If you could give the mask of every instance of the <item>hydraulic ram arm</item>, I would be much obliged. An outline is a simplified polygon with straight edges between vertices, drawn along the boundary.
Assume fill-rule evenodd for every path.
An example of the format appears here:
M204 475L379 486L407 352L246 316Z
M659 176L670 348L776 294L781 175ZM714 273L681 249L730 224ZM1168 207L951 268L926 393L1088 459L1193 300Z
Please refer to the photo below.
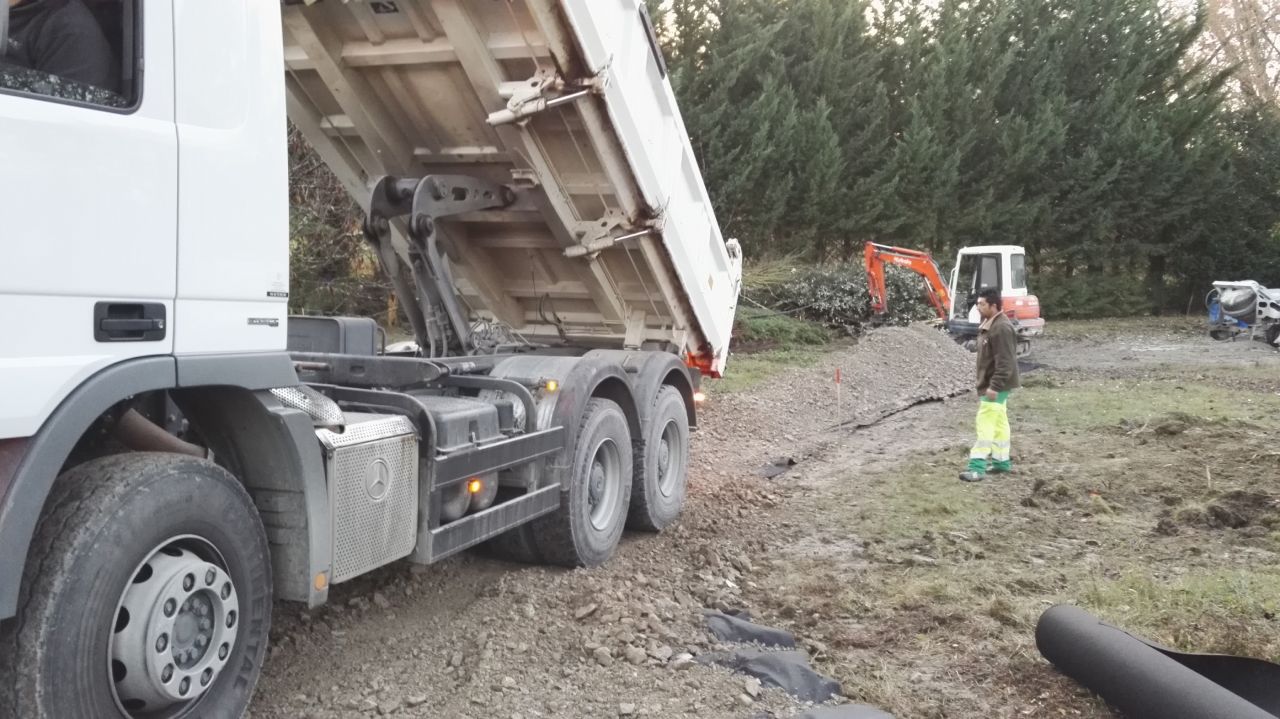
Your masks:
M384 269L393 283L399 300L409 313L419 345L432 357L448 355L451 349L465 355L471 349L470 324L459 303L449 267L439 249L435 220L476 211L509 206L517 200L513 189L473 177L458 175L429 175L420 179L384 176L375 183L369 205L369 214L364 223L365 236L375 249ZM411 264L417 291L416 300L413 291L401 276L399 260L390 243L390 220L407 217ZM452 330L454 342L449 342L439 323L437 309L443 309Z

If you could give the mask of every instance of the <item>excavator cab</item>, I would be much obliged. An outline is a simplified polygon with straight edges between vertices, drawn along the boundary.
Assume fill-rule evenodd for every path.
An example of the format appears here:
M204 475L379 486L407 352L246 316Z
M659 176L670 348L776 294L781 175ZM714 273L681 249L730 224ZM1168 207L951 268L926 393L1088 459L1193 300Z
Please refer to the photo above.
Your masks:
M1001 256L997 254L967 254L962 251L951 274L951 285L953 302L949 312L950 318L974 322L980 322L976 307L976 301L980 292L989 288L1001 288Z
M879 318L887 311L888 299L884 268L889 264L918 273L923 279L928 300L938 314L937 324L943 325L956 340L972 350L976 346L981 320L976 308L977 295L985 289L997 288L1002 296L1004 311L1013 322L1018 333L1020 355L1029 351L1030 338L1043 333L1044 321L1041 317L1038 298L1028 292L1025 248L1013 245L969 247L960 250L949 278L945 284L938 266L927 252L867 242L863 249L873 318Z
M1030 337L1043 334L1044 321L1040 316L1039 298L1029 293L1025 251L1023 247L1010 245L963 247L959 252L950 278L951 302L948 325L952 333L967 344L976 338L981 319L976 308L977 295L985 289L994 288L999 290L1003 300L1003 309L1013 322L1020 338L1019 350L1022 354L1029 350Z

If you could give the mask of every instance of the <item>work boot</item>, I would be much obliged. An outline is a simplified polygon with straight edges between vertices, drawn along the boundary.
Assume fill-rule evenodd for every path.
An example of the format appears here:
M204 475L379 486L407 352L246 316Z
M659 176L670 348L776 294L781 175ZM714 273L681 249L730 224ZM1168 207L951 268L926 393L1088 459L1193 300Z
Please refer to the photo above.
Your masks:
M1011 474L1014 472L1011 462L993 462L989 467L989 472L993 474Z
M986 473L984 472L972 470L967 470L960 473L959 478L961 481L970 482L976 482L983 481L986 477Z

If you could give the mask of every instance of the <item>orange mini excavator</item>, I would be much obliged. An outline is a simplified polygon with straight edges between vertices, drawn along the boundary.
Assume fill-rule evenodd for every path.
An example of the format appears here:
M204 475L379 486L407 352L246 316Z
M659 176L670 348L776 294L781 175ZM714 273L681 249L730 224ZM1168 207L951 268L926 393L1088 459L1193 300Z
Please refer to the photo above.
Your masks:
M1009 245L997 245L961 248L948 284L931 255L926 252L867 242L863 250L873 315L880 317L888 310L885 265L892 264L912 271L924 277L928 301L937 313L940 322L957 341L972 349L975 343L980 322L975 305L978 293L985 289L994 288L1000 291L1005 312L1014 323L1019 339L1019 353L1029 352L1031 338L1043 334L1045 322L1041 317L1038 297L1029 293L1024 247ZM965 285L961 288L957 285L963 278ZM962 299L958 300L958 292L963 292Z

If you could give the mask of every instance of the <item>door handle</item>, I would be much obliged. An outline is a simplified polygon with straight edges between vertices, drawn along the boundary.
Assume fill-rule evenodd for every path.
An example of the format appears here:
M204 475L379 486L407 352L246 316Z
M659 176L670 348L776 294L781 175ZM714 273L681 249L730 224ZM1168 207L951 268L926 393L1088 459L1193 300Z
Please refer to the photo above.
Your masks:
M160 303L123 303L97 302L94 308L94 337L96 342L126 342L130 341L151 342L163 340L167 335L166 307Z

